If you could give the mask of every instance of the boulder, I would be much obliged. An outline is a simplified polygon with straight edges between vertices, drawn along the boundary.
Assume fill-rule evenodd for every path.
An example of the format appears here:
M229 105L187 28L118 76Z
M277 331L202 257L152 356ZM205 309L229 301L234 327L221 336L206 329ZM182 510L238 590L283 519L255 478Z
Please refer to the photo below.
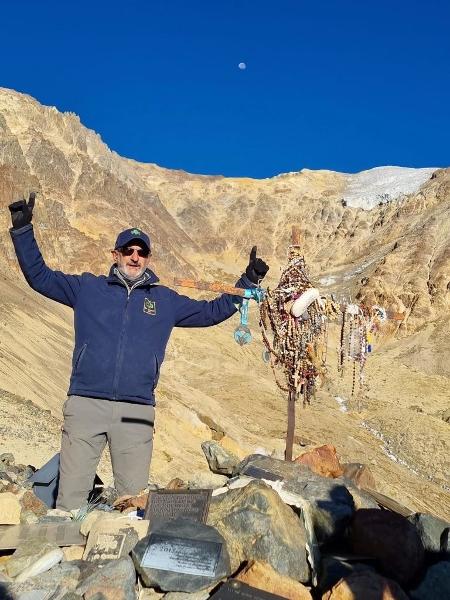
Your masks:
M352 496L341 479L332 479L320 476L314 473L306 466L298 463L288 462L261 455L251 455L236 467L235 472L248 476L264 480L277 491L285 503L302 508L308 503L317 540L321 544L343 533L354 512L354 504Z
M11 453L3 453L1 454L0 455L0 470L4 470L2 469L6 467L13 466L15 463L15 459L13 454Z
M317 588L323 593L330 590L341 579L346 578L354 573L370 570L375 571L374 565L356 561L350 560L344 557L332 556L323 556L321 563L320 576Z
M25 569L19 573L15 580L18 583L23 582L49 570L64 559L64 554L60 548L55 548L43 554L37 560L32 563Z
M92 573L80 582L75 591L86 600L93 600L96 598L102 598L102 600L137 600L135 585L136 575L132 560L128 556L117 560L110 561L100 569L98 568Z
M44 542L41 540L33 540L19 545L6 564L5 570L8 576L15 578L22 572L49 552L60 549L57 545L51 542Z
M322 595L322 600L408 600L408 597L396 582L381 576L374 571L366 570L360 572L356 572L341 580L329 591Z
M289 600L313 600L309 591L305 586L291 578L281 575L270 566L267 562L259 561L251 561L235 578L235 579L254 587L283 597Z
M18 598L28 593L32 597L30 593L36 590L42 590L46 592L42 597L49 598L58 591L57 598L62 598L64 594L74 591L79 582L81 570L79 560L74 562L61 562L48 571L36 576L21 583L13 582L9 587L13 598Z
M367 488L375 490L377 489L375 479L370 469L367 465L359 463L348 463L343 465L343 476L347 479L351 480L358 488Z
M226 493L212 498L207 522L217 528L226 540L233 572L244 561L258 560L268 562L278 573L306 583L310 577L306 554L306 533L303 524L293 510L280 499L279 495L263 482L252 480L246 487L232 490Z
M354 503L355 511L363 508L368 508L379 509L379 506L371 494L363 489L361 489L352 481L344 477L334 480L336 481L340 481L347 489L350 493L353 499Z
M220 440L220 446L226 450L239 458L239 460L243 460L248 454L234 439L226 435Z
M164 591L183 592L196 592L210 588L231 574L230 562L225 540L214 527L185 518L177 518L155 527L150 534L141 540L132 551L132 556L135 567L145 586L159 588ZM164 562L164 569L160 569L155 566L142 565L143 560L154 560L156 564ZM154 550L153 556L148 553L149 548Z
M188 485L189 489L217 489L224 485L228 481L228 477L224 475L217 474L210 471L199 471L194 474L189 480Z
M416 513L407 518L415 527L418 532L423 544L425 551L435 554L443 553L444 554L450 554L450 523L430 514L424 513Z
M424 550L420 537L415 528L405 517L390 511L369 509L361 509L355 513L351 526L350 536L353 549L355 553L376 558L384 574L394 579L404 586L410 585L416 578L420 577L424 561Z
M2 492L0 495L0 525L13 525L20 524L21 508L20 502L16 496L11 492Z
M343 470L341 466L334 446L330 445L324 445L319 447L306 451L295 459L294 462L308 466L313 472L324 477L329 477L334 478L339 477L343 474Z
M23 510L22 508L20 519L20 523L24 525L31 525L39 523L40 521L39 517L33 512L29 510Z
M216 473L224 475L231 475L236 466L239 464L240 460L237 456L228 450L227 450L215 441L206 441L201 444L202 448L209 465L210 470Z
M412 600L442 600L450 598L450 561L441 561L429 567L423 579L418 587L409 593Z
M20 499L20 503L23 511L26 510L30 511L38 517L42 517L46 515L48 510L48 506L43 502L31 491L27 490Z

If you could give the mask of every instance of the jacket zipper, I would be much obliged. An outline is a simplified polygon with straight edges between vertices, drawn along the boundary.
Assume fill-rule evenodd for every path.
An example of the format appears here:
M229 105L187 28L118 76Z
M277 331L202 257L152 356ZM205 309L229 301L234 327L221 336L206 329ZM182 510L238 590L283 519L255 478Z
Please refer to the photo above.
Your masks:
M116 274L120 281L124 284L127 291L127 296L126 303L124 309L122 321L122 326L117 353L115 375L113 383L113 396L114 400L118 400L118 390L119 376L121 371L123 359L123 341L125 334L125 327L127 320L127 312L129 304L130 295L133 290L145 281L141 280L137 282L130 288L125 281L118 270L116 270Z

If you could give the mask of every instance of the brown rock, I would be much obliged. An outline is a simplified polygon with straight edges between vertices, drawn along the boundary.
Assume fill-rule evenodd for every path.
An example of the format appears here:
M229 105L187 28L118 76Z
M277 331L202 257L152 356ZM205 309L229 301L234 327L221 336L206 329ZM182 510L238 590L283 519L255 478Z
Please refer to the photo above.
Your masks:
M295 459L294 462L306 465L314 472L319 475L326 477L330 477L334 478L339 477L343 474L343 470L339 462L336 452L336 448L331 445L324 445L304 453Z
M374 557L378 560L383 573L406 586L419 576L423 566L424 556L423 544L415 527L404 517L391 511L372 509L362 509L355 512L351 527L351 539L354 552L362 555Z
M166 485L165 489L172 490L176 490L187 489L187 484L181 479L177 477L173 479Z
M21 507L20 503L18 499L13 493L9 492L0 493L0 525L15 525L20 523Z
M348 463L343 465L343 475L347 478L354 482L358 488L367 488L371 489L376 490L376 483L373 475L370 469L367 465L359 463Z
M234 578L242 582L257 588L280 596L289 600L312 600L312 596L307 588L299 582L280 574L271 567L271 565L262 561L252 561Z
M133 496L121 496L114 502L113 507L121 511L124 511L128 509L145 509L148 501L148 492Z
M408 600L408 597L396 582L378 575L375 571L367 570L368 571L357 572L342 579L329 591L322 596L322 600Z
M47 505L43 502L31 491L26 491L20 501L23 510L28 510L32 512L39 517L43 516L47 514L48 509Z

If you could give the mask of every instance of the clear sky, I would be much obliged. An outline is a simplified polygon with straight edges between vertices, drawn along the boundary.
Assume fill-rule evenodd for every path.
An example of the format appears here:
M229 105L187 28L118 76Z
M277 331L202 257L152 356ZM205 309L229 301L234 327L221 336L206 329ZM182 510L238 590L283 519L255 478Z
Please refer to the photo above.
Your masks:
M450 166L450 2L446 0L151 0L105 1L3 0L0 5L0 85L30 94L44 104L79 114L82 123L98 132L109 147L126 157L198 173L261 177L308 168L354 172L381 165L424 166Z

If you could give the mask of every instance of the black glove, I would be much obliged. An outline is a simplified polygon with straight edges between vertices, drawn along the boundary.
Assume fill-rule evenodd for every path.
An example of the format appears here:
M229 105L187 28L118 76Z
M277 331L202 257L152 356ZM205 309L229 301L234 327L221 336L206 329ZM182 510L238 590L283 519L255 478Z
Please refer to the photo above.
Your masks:
M32 217L32 213L35 203L35 193L31 192L29 196L28 204L24 199L15 202L9 205L9 209L11 213L12 223L13 229L18 229L23 227L31 223Z
M249 263L246 269L245 274L252 283L256 284L264 278L269 269L269 267L261 258L257 258L257 248L258 247L254 246L250 253Z

